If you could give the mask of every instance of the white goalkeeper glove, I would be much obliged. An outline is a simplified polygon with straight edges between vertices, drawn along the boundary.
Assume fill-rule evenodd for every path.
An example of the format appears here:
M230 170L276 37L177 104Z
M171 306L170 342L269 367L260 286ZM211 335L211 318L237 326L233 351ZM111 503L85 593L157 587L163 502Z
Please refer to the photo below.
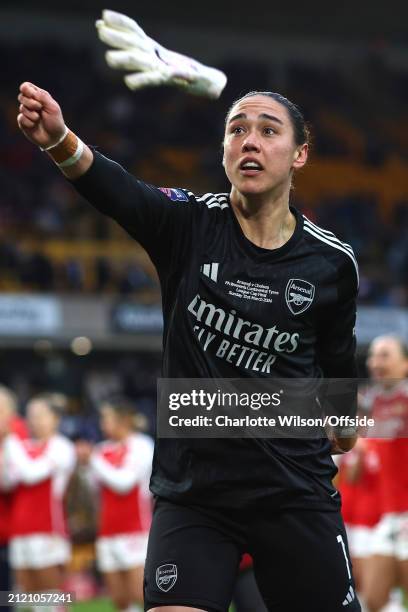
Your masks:
M134 90L150 86L173 85L183 88L189 93L211 98L218 98L226 85L227 79L224 73L217 69L206 66L187 56L166 49L149 37L145 33L135 21L127 16L110 10L103 10L102 19L95 23L100 40L115 49L106 52L106 61L111 68L133 71L137 72L126 75L124 79L126 84L130 89Z

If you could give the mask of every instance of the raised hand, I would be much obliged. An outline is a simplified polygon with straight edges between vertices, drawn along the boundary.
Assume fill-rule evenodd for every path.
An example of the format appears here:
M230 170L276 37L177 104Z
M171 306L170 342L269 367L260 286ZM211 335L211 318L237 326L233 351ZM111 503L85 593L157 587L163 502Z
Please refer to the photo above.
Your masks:
M60 106L52 97L48 92L29 82L25 82L20 85L20 92L18 96L18 100L20 104L17 122L19 127L28 140L44 149L58 143L63 138L67 131Z

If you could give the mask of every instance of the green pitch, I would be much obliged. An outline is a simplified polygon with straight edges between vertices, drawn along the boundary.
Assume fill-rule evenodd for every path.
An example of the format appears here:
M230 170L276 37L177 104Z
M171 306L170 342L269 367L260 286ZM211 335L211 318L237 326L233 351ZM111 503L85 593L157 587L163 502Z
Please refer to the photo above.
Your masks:
M108 599L95 599L85 602L74 604L69 608L70 612L115 612L115 609L112 605Z
M100 598L102 599L97 599L91 600L87 602L79 603L73 605L69 608L69 612L116 612L116 609L112 605L108 599ZM404 603L408 611L408 597ZM229 612L234 612L234 608L230 608Z
M69 612L116 612L115 608L112 605L108 599L96 599L85 602L74 604L69 608ZM233 609L230 609L230 612L233 612Z

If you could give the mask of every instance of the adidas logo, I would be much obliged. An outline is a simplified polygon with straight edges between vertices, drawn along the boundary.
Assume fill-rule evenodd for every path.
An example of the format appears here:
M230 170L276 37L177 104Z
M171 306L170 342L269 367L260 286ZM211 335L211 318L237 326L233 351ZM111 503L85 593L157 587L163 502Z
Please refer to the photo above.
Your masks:
M207 264L203 264L200 268L200 273L201 271L204 276L206 276L215 282L217 282L218 275L219 263L211 263Z
M355 598L355 594L352 586L350 586L348 593L345 600L343 601L342 605L345 606L349 605Z

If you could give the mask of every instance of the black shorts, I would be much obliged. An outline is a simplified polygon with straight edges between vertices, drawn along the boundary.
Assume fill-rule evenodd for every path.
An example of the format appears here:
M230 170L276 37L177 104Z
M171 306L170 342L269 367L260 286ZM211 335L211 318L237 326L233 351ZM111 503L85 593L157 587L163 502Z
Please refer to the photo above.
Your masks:
M340 513L299 510L276 512L269 510L231 510L179 505L164 499L157 499L149 540L145 571L145 611L157 606L170 605L191 606L211 612L227 612L232 596L240 559L245 551L253 556L256 580L268 610L275 612L359 612L361 608L355 594L345 530Z

